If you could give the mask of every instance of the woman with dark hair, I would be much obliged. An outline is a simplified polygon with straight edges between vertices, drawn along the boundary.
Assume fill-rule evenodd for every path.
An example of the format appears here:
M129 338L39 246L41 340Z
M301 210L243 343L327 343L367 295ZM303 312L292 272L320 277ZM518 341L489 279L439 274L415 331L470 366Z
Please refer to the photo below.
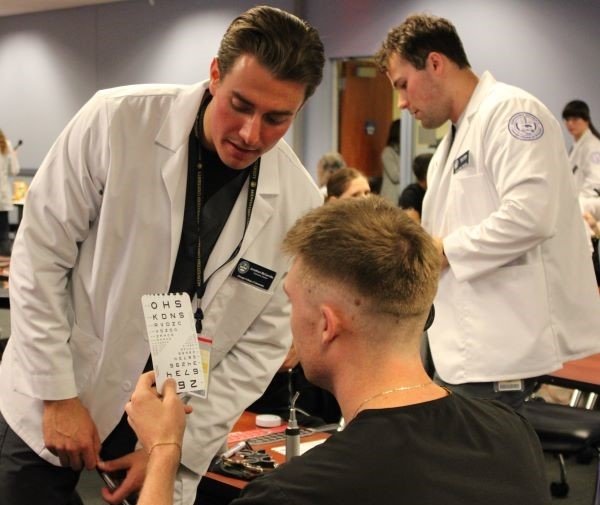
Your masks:
M360 197L368 196L371 192L370 186L368 180L359 170L350 167L346 167L335 172L329 179L327 185L327 194L326 201L334 200L339 198Z
M580 100L573 100L564 107L562 115L567 129L573 138L574 143L569 152L569 162L575 178L575 183L581 208L591 236L593 252L593 261L597 283L600 287L600 269L598 253L598 239L595 235L595 230L592 224L600 220L600 134L591 121L590 110L587 104Z
M598 198L600 197L600 134L591 121L589 106L581 100L575 100L568 103L563 110L562 116L569 134L573 137L574 143L569 154L569 160L576 179L576 186L580 196Z
M381 154L381 158L383 166L382 175L382 181L380 195L397 206L398 199L400 192L400 120L396 119L391 123L386 144Z

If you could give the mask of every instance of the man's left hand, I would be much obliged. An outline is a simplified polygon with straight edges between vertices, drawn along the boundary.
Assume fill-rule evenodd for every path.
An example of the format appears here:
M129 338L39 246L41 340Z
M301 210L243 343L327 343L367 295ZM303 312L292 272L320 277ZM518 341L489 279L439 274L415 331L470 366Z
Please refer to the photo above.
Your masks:
M122 457L107 461L102 461L98 463L98 469L103 472L112 473L122 470L126 471L126 476L114 491L106 487L101 490L102 498L108 503L112 505L119 505L127 496L140 491L145 477L148 458L147 453L142 448Z

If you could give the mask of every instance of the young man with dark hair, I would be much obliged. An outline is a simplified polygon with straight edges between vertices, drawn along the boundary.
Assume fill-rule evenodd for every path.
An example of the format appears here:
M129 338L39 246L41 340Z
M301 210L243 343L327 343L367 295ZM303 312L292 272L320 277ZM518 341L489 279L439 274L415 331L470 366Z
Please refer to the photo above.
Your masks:
M424 14L409 16L401 25L391 30L376 57L398 92L398 107L409 111L426 128L436 128L451 120L452 128L439 145L429 166L427 190L423 204L422 225L434 238L442 264L439 290L435 300L436 322L428 332L438 383L464 394L497 399L517 408L535 387L535 377L560 368L564 362L599 352L600 300L592 277L588 246L558 121L538 99L525 91L496 81L488 71L479 77L471 69L456 28L446 19Z
M304 103L320 82L324 63L323 45L316 30L298 18L279 9L263 6L248 10L231 23L210 69L208 81L188 86L155 85L133 86L100 91L83 107L58 138L32 182L11 265L11 337L0 367L0 503L7 505L26 503L64 504L68 501L82 468L126 473L116 490L103 489L104 500L116 505L142 485L147 459L145 451L135 449L136 442L122 411L142 370L151 368L141 297L150 293L187 292L194 301L198 332L213 340L208 398L190 401L196 408L188 423L182 461L178 474L177 503L193 504L198 482L239 414L262 393L290 348L289 307L281 285L289 266L279 249L286 231L300 215L323 202L317 188L283 137ZM251 265L259 280L249 277L242 265Z

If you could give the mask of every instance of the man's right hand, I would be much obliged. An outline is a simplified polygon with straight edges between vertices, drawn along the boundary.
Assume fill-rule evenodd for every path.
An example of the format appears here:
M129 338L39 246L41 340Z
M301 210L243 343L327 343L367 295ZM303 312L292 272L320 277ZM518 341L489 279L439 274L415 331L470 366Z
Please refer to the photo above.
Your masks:
M94 469L97 463L101 444L96 426L87 410L77 397L63 400L44 401L43 424L43 432L45 445L50 452L58 457L63 467L70 467L74 470L79 471L84 467L89 470Z

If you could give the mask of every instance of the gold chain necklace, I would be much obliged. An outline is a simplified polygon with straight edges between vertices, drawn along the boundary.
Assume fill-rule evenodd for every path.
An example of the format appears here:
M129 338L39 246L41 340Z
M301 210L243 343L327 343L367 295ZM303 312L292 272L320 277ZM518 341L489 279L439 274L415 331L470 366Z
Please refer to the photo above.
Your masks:
M415 385L407 386L402 386L382 391L362 401L358 406L354 412L352 419L354 419L364 405L377 398L385 396L393 393L417 389L425 387L434 383L430 381L425 383Z

